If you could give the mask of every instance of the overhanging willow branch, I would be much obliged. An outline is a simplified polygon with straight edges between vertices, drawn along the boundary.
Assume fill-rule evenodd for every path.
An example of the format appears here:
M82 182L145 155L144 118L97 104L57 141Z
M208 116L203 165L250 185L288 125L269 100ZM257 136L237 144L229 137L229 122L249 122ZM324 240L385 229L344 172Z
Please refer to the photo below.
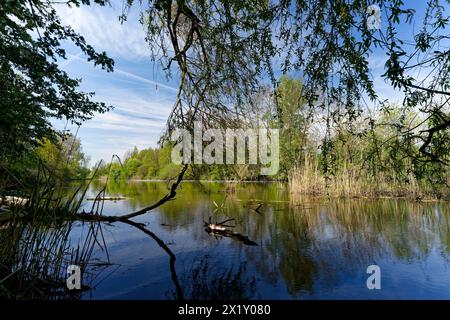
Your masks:
M105 216L96 214L86 213L77 213L75 218L82 220L108 221L106 222L124 221L130 219L134 217L142 215L162 205L176 196L176 190L181 182L185 173L188 168L188 164L184 164L180 172L177 177L177 179L172 185L169 193L165 195L165 196L155 203L149 206L134 212L128 214L117 216Z

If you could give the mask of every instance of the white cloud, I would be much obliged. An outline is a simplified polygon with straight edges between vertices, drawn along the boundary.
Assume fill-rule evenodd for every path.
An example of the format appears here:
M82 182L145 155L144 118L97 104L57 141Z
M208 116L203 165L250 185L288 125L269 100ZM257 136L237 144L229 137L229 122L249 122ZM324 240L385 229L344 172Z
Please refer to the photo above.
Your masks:
M120 58L115 68L115 73L107 73L94 67L79 54L75 55L69 54L67 60L61 60L60 66L66 68L68 72L74 76L83 78L82 91L95 91L94 100L104 102L115 107L112 111L104 114L96 114L92 119L85 122L78 131L78 136L82 142L84 152L91 157L91 166L101 159L109 160L113 154L123 155L135 146L141 149L156 145L165 127L166 121L174 104L177 89L166 84L135 74L123 69L139 69L146 62L125 62ZM52 121L58 129L65 129L66 121ZM76 127L69 126L72 132L76 133ZM122 69L117 66L123 64Z
M401 91L394 89L386 79L380 76L376 76L374 80L374 89L378 96L378 99L383 100L389 100L390 103L394 103L399 104L403 101L404 95Z
M168 85L158 81L152 80L146 78L128 71L126 71L116 66L113 73L104 73L104 70L92 69L99 71L102 76L108 75L109 79L114 79L125 78L133 83L139 82L146 85L151 85L156 94L161 89L169 92L170 93L175 94L178 92L178 88ZM71 54L67 54L68 60L61 60L58 65L63 69L67 68L70 64L75 63L79 63L90 64L87 60L82 58L82 52L75 55ZM94 76L96 73L95 72L88 75Z
M95 117L93 121L112 114L116 116L122 115L126 115L129 121L139 120L152 121L158 122L159 124L164 125L171 111L175 101L175 98L171 98L170 96L156 95L155 92L145 92L143 93L137 92L131 89L124 89L113 85L99 88L94 99L98 101L103 101L116 107L110 112L105 114L101 114Z
M64 5L54 5L63 23L71 26L77 32L84 36L87 42L93 46L96 50L105 51L112 57L117 56L130 60L141 58L149 57L150 53L147 43L145 41L145 32L143 27L138 21L137 12L131 12L129 20L122 24L118 18L121 13L121 7L115 7L122 1L114 1L111 6L102 7L94 5L89 6L71 7Z
M162 88L170 91L175 93L178 92L178 88L172 87L156 81L150 80L148 79L134 74L120 69L116 69L115 72L128 78L143 82L152 85L154 85L156 90L160 88Z
M82 53L81 52L75 55L69 54L66 56L69 57L65 60L62 60L59 64L60 68L64 69L65 68L72 63L79 60L83 60L81 58Z
M136 146L141 149L156 145L165 128L166 120L172 108L173 104L170 100L152 101L138 94L128 91L120 89L114 90L112 88L110 94L103 99L102 95L97 96L97 100L102 100L117 106L114 110L110 112L96 115L93 119L86 121L79 130L78 136L81 138L84 151L92 157L91 165L101 159L109 160L113 154L124 155L129 150Z
M370 54L367 60L369 65L369 69L373 71L379 72L383 72L385 65L385 64L387 57L385 54L380 54Z
M156 128L160 131L164 128L164 123L161 123L161 121L136 119L137 118L111 112L108 113L97 115L94 119L87 121L82 126L86 128L99 129L104 129L113 130L116 132L122 131L123 134L130 133L137 133L146 134L153 129Z
M169 86L158 84L159 91L155 89L155 82L128 72L122 73L109 73L93 81L91 72L82 77L97 86L95 99L112 105L116 108L107 113L94 115L93 119L85 121L77 133L82 142L84 152L91 157L91 165L101 159L109 160L113 154L124 155L126 151L136 146L141 149L151 146L155 146L164 130L166 122L175 101L175 95ZM113 81L124 77L128 79L133 79L134 84L125 86L119 82ZM58 129L64 129L66 121L52 121ZM77 128L68 126L74 134ZM82 63L76 60L73 66L77 63ZM152 84L147 90L148 84ZM89 85L86 89L90 89Z

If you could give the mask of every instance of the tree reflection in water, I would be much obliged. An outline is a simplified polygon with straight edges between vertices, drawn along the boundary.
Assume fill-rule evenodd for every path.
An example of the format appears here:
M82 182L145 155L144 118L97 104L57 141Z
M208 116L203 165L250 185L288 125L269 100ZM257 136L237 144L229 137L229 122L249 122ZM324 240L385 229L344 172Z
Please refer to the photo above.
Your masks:
M255 296L256 285L256 280L255 276L250 276L247 271L246 262L242 262L225 266L212 257L205 255L194 259L190 269L184 272L183 285L185 292L187 298L193 300L243 300L250 299Z
M42 285L52 279L63 287L66 274L66 266L71 263L84 265L92 275L84 275L85 279L94 278L97 271L99 275L93 283L93 287L115 270L108 259L110 252L113 262L126 264L128 268L138 270L135 274L124 277L114 274L107 279L106 289L93 292L93 297L137 297L164 298L164 290L170 290L170 298L183 299L313 298L330 297L346 298L345 294L337 295L335 291L344 288L356 289L364 285L367 265L383 263L394 273L411 272L394 293L399 297L414 291L403 292L401 286L412 281L411 287L429 291L419 297L447 297L438 284L449 284L443 274L450 261L450 214L448 204L415 203L404 200L330 199L301 198L292 200L281 184L256 184L236 185L233 194L223 194L224 184L201 184L185 182L174 201L170 201L142 219L136 221L149 223L149 227L137 222L128 222L132 232L121 222L115 222L114 236L104 243L101 228L103 224L66 222L60 225L16 225L0 230L1 249L0 281L1 295L11 297L88 298L87 293L70 293L71 297L61 294L51 295L51 291L60 292ZM130 207L138 209L146 206L168 191L165 183L134 183L109 187L108 195L124 195L132 199L106 205L105 213L130 211ZM216 239L205 231L204 223L211 215L214 222L232 219L236 222L235 232L246 236L258 246L247 246L244 242L228 237ZM255 203L263 203L260 214L251 209ZM142 242L143 237L159 246L152 246ZM33 285L42 291L32 290Z

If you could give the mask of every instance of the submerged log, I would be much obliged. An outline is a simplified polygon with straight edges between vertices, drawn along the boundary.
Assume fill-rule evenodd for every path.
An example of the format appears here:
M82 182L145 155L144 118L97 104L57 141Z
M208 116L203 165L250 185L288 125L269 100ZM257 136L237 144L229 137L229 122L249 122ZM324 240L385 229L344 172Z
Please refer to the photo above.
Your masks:
M248 236L243 235L239 233L227 229L223 230L224 231L215 229L217 230L212 229L208 226L205 230L207 233L213 235L217 237L217 236L228 237L241 242L246 245L252 246L256 246L259 245L255 242L249 239Z
M212 231L220 231L222 232L227 231L226 227L220 225L212 224L208 224L207 227L209 229Z
M216 236L228 237L239 241L245 244L251 246L257 246L257 243L251 240L246 236L233 231L228 228L234 228L235 226L226 225L226 223L235 220L234 218L230 219L217 223L211 223L211 217L209 217L209 222L204 222L205 227L206 227L205 231L209 234Z

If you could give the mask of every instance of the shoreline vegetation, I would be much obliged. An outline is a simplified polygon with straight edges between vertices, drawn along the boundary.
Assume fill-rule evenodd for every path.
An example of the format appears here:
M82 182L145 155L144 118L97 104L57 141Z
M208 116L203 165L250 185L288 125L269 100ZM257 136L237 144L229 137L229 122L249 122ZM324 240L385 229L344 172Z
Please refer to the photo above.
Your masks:
M305 172L298 170L294 170L289 175L289 180L272 179L270 180L238 180L196 179L183 179L183 182L206 183L222 183L226 186L219 192L232 193L236 193L233 185L244 184L265 184L280 183L288 185L290 197L294 199L303 197L324 198L371 199L375 200L380 199L404 199L419 202L450 202L450 190L443 188L439 188L433 189L428 186L421 187L420 183L412 178L412 183L406 184L396 183L390 183L385 179L373 178L365 176L357 177L346 174L341 174L332 178L327 179L318 172ZM132 183L153 182L170 183L173 179L137 179L137 178L113 180L108 182L108 178L104 176L95 179L103 183ZM116 197L112 196L113 201Z
M368 199L370 200L387 199L400 199L411 200L417 202L450 202L450 192L442 194L439 198L431 190L425 191L421 191L417 184L409 186L401 185L394 186L386 183L382 184L378 183L371 185L367 181L351 181L341 176L333 181L330 181L328 187L326 180L321 176L314 181L310 181L298 175L298 171L289 176L293 180L220 180L204 179L200 180L190 179L183 179L183 182L198 183L221 183L225 184L225 188L219 192L234 193L236 190L228 185L251 184L283 183L289 185L289 194L294 198L310 197L319 199L324 198ZM123 182L130 183L153 182L162 182L167 183L171 181L170 179L132 179L120 180L109 183L119 183ZM102 200L118 200L129 199L126 197L117 197L114 196L102 198ZM97 178L97 180L103 183L107 181L107 176ZM362 190L361 185L367 186Z
M410 175L407 183L403 182L394 175L390 176L381 175L376 177L365 174L357 174L353 171L342 172L331 177L327 177L323 175L315 169L305 168L297 168L290 172L288 181L289 185L290 193L296 195L322 196L346 198L371 198L375 199L386 198L404 198L419 201L450 201L450 190L444 186L435 186L418 181L413 175Z

